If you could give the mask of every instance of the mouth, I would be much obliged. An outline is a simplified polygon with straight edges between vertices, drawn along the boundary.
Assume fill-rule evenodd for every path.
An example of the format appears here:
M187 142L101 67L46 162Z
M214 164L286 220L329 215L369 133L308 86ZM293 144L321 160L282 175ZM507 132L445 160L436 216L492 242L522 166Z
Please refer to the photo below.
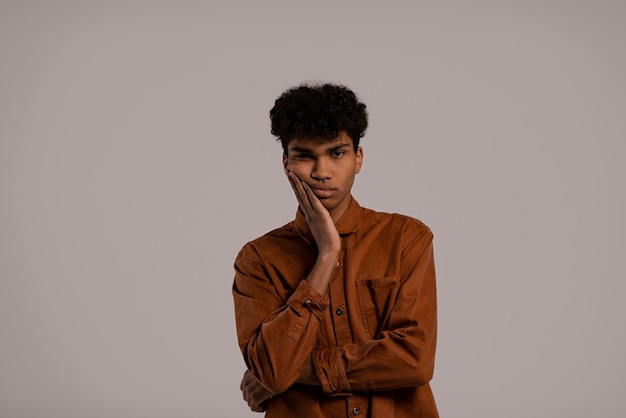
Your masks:
M332 196L335 192L335 190L330 188L322 188L310 186L315 195L319 198L327 198L332 197Z

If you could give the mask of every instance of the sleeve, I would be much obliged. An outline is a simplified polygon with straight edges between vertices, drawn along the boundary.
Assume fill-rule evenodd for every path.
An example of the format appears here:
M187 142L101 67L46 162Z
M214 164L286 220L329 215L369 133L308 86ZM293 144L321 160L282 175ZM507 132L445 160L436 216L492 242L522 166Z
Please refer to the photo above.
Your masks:
M432 235L431 231L422 223L424 229L409 240L402 252L400 268L400 281L398 295L391 309L388 326L373 339L331 348L316 349L312 354L315 371L322 384L322 388L325 393L333 395L340 395L364 391L377 391L425 385L432 379L434 368L437 320L436 290Z
M288 389L298 378L305 360L307 360L313 347L320 321L330 302L310 286L308 282L303 278L285 303L276 292L270 278L263 267L260 257L248 248L244 247L235 261L235 275L232 292L233 293L238 342L246 364L249 369L267 389L275 393L281 393Z

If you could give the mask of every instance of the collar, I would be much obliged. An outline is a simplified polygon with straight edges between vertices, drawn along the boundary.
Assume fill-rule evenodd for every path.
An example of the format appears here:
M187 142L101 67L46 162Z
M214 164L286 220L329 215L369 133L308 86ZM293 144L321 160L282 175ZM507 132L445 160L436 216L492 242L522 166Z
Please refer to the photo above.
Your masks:
M346 211L340 219L335 224L335 226L340 235L347 235L356 231L360 225L362 209L358 202L351 195L351 201ZM306 242L310 244L315 242L307 222L299 206L298 208L294 222L295 229L298 233Z

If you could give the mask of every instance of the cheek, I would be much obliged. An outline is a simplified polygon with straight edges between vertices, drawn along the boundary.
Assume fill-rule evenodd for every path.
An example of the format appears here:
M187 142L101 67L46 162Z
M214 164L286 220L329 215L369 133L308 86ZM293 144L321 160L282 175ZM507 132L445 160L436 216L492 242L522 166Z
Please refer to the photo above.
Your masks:
M286 165L286 170L291 171L298 175L302 175L306 172L306 168L304 164L296 162L292 162L288 161Z

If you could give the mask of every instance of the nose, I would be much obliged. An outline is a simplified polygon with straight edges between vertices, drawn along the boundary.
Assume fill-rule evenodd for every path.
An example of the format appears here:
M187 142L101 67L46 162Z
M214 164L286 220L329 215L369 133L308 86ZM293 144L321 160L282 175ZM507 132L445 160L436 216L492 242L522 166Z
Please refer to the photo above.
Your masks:
M315 162L313 169L310 176L317 180L326 180L330 178L331 174L330 165L326 158L318 158Z

